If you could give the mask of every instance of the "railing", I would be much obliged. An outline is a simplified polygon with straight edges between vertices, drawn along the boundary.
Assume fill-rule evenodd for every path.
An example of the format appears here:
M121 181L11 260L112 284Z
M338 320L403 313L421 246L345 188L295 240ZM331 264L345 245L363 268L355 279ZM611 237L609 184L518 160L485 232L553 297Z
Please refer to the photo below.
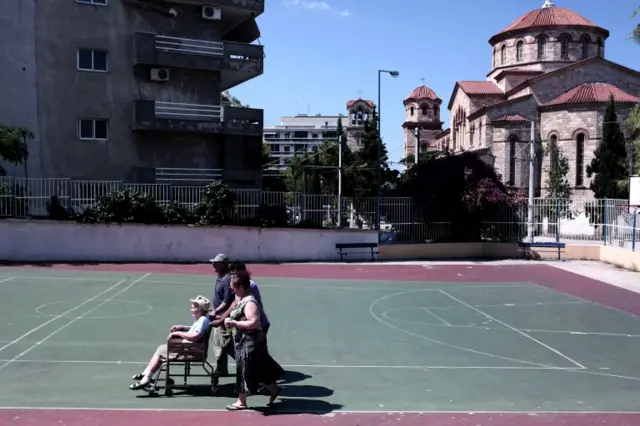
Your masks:
M109 181L72 180L64 178L52 178L48 179L0 177L0 217L28 217L47 216L47 206L53 196L57 196L61 204L78 212L93 204L98 196L117 190L128 188L150 193L161 205L174 201L190 209L200 202L205 183L220 178L220 169L181 169L163 168L157 170L156 180L163 183L143 184ZM562 199L549 199L537 198L534 202L534 237L536 241L566 241L582 244L604 244L636 250L640 249L640 214L629 211L626 200ZM333 195L320 195L291 192L273 192L257 190L236 190L238 218L247 218L257 214L260 205L283 205L287 207L291 223L309 223L315 226L336 227L338 222L338 197ZM381 241L386 243L401 242L433 242L450 240L453 234L453 225L445 218L424 223L418 222L413 200L407 197L382 197L380 201L381 219ZM480 233L483 239L497 241L511 241L522 238L526 232L527 205L517 209L506 209L483 218ZM375 198L342 198L342 227L371 230L375 219ZM187 181L203 183L198 185L189 185Z
M208 183L214 180L221 179L222 175L222 169L206 169L184 168L156 168L155 175L156 182L166 183L164 182L176 182L183 181Z
M155 40L155 48L157 51L174 53L189 54L220 57L224 56L224 46L222 42L218 42L202 40L182 38L166 36L156 35Z
M205 105L182 103L156 101L154 104L154 112L156 118L172 119L180 119L200 121L218 121L223 119L223 108L219 105Z

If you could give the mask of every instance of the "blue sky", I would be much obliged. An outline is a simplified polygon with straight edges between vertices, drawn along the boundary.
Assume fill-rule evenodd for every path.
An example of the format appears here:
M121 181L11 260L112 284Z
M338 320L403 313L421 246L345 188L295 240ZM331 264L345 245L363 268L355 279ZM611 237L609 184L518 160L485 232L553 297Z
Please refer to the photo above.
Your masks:
M495 33L506 27L521 15L541 6L544 0L308 0L266 0L266 11L258 19L266 54L264 75L231 90L232 94L254 107L264 108L266 125L278 124L279 117L301 113L337 114L346 112L345 102L349 99L356 99L362 90L362 97L377 102L377 69L399 70L401 76L396 79L383 75L381 108L382 116L382 134L393 162L402 158L402 124L404 117L402 101L425 78L425 84L435 91L446 107L456 80L484 80L491 66L491 50L487 40ZM627 39L636 21L630 19L632 11L639 6L638 0L555 0L556 6L569 8L611 32L606 47L606 59L640 70L640 48ZM448 127L448 110L443 108L442 118Z

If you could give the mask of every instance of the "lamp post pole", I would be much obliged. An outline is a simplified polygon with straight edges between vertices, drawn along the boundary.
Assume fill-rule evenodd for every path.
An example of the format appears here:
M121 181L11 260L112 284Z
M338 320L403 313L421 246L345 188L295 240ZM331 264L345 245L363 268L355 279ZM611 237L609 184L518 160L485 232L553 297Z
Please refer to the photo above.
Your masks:
M377 115L377 155L376 190L376 206L375 229L380 230L380 218L381 214L380 209L381 177L381 168L380 164L381 158L381 86L381 77L382 73L386 73L395 78L399 76L399 71L383 70L378 70L378 89L377 96L378 94Z

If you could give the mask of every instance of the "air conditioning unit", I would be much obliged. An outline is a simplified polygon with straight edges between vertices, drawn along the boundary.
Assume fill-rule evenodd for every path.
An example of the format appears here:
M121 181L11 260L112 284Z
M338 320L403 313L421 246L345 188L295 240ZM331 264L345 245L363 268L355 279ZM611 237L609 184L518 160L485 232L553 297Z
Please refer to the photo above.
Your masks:
M150 78L152 81L161 82L165 82L169 81L170 77L169 70L165 68L152 68L150 72Z
M202 19L206 20L210 20L214 21L221 20L221 9L222 8L214 6L206 5L202 7Z

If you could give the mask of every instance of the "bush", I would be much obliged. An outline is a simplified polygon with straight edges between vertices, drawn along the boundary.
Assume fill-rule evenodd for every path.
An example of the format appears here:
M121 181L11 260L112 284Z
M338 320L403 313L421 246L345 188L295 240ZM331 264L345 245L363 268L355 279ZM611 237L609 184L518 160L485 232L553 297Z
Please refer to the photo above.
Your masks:
M96 200L96 204L85 209L83 213L78 216L78 221L82 223L131 223L160 224L165 222L163 210L151 195L130 189L126 189L99 196Z
M196 222L196 219L192 213L192 212L187 209L177 202L173 201L168 204L162 207L163 219L164 219L163 223L168 224L192 224Z
M203 193L201 201L197 205L194 210L194 214L197 218L197 223L201 225L218 225L231 224L235 220L236 214L236 195L227 185L220 181L214 181L207 185Z

